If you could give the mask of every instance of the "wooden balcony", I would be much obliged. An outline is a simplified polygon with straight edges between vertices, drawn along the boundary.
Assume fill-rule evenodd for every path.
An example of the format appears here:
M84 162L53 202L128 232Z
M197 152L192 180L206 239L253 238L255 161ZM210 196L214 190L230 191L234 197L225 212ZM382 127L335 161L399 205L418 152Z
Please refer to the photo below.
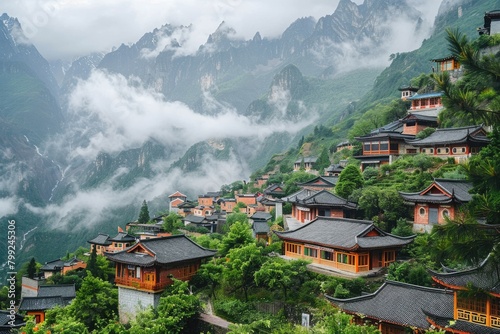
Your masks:
M117 284L130 287L141 290L154 291L154 292L163 290L169 284L167 283L162 283L162 284L150 281L141 281L140 279L116 277L115 280L115 284Z

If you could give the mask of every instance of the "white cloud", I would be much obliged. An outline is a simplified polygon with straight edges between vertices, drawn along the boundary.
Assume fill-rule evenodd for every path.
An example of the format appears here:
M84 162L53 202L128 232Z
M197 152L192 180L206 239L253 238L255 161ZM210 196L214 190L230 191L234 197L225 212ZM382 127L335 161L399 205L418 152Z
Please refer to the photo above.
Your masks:
M73 155L92 159L100 152L114 153L127 149L139 147L152 138L170 147L176 147L180 150L185 149L195 143L212 138L234 138L257 137L262 139L276 131L295 132L314 121L314 116L303 123L283 120L264 125L255 123L231 109L219 103L206 91L205 105L215 110L213 115L203 115L195 112L183 103L165 101L162 95L150 89L144 88L137 79L128 79L118 74L109 74L102 71L94 71L88 80L80 82L72 93L70 99L70 110L76 120L71 128L71 132L82 128L80 136L88 138L87 145L72 148Z

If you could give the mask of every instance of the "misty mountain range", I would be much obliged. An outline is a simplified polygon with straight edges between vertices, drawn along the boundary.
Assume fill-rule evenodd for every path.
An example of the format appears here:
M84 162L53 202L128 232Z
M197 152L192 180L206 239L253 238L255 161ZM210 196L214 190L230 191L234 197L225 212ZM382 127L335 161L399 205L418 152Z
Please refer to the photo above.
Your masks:
M63 240L61 248L44 252L44 261L63 255L66 250L72 250L97 232L112 233L117 226L135 219L142 199L152 201L151 212L167 209L167 195L179 190L193 198L198 194L220 189L222 185L247 178L252 171L265 165L272 155L285 151L319 122L331 126L346 116L346 108L351 102L359 100L384 78L379 76L389 63L389 54L417 49L424 38L431 36L433 22L425 22L409 0L367 0L360 6L348 0L341 0L335 12L316 20L310 17L296 19L277 39L263 38L257 31L251 40L237 39L234 29L223 22L196 51L184 47L192 26L174 26L167 24L146 34L132 45L122 45L108 53L86 55L68 64L60 61L49 63L23 35L19 21L4 14L0 17L0 166L1 170L0 207L2 215L18 221L19 235L35 228L27 237L23 253L26 257L45 249L56 240ZM480 1L458 1L444 0L437 21L450 13L455 18L458 5L473 7ZM386 96L397 96L396 86Z

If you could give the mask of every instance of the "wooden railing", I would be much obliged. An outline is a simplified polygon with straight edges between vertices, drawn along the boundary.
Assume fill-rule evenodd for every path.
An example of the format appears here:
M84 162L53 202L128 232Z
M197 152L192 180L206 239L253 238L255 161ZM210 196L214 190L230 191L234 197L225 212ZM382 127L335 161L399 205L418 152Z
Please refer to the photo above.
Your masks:
M162 284L153 282L145 281L141 281L138 279L116 277L115 279L115 283L139 289L141 289L153 291L158 291L164 289L167 284Z
M490 316L491 327L500 328L500 317L494 316Z
M476 312L462 309L457 309L458 317L458 319L464 320L470 322L486 325L487 321L487 317L486 314Z

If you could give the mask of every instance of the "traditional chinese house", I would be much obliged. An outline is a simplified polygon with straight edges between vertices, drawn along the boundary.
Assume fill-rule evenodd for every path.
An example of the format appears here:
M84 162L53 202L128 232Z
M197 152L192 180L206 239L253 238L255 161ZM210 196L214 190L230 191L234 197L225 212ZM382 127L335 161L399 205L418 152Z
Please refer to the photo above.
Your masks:
M422 153L445 159L452 158L458 163L463 162L473 155L479 152L481 148L487 145L490 141L486 136L487 134L486 130L481 126L469 126L465 127L437 129L434 133L423 139L408 140L407 143L419 149L421 154Z
M472 188L472 184L464 180L442 179L435 179L432 184L425 189L419 192L411 193L399 192L400 195L407 204L414 206L414 215L413 230L416 232L430 232L435 224L444 224L447 217L454 219L460 206L470 201L473 197L469 192Z
M386 281L378 290L373 293L357 297L346 299L342 299L325 296L331 303L339 308L344 312L354 316L354 322L360 325L369 324L377 327L382 334L424 333L428 330L432 329L431 324L428 320L428 314L431 313L440 318L450 318L453 314L453 292L449 290L418 286L406 283L391 281Z
M344 168L345 167L340 164L331 164L330 166L325 169L325 176L334 177L338 177Z
M183 203L187 200L187 196L183 194L178 191L176 191L176 192L168 196L169 200L169 212L178 212L178 206Z
M431 93L416 94L406 99L412 103L409 111L416 111L442 108L443 106L441 97L443 93L439 92L429 92Z
M151 306L157 307L161 293L165 288L173 283L172 278L183 280L189 280L194 276L203 262L214 255L216 251L203 248L182 234L168 237L144 240L125 250L114 253L105 253L105 256L116 264L115 282L118 287L119 299L119 313L121 322L126 322L135 317L137 311Z
M112 238L108 236L110 235L100 233L98 236L91 240L86 241L91 244L91 252L95 246L97 255L104 255L105 252L114 252L123 250L128 247L132 245L136 242L136 238L133 236L125 232L118 232L118 234ZM158 226L155 224L135 224L135 231L140 234L142 230L139 228L144 228L148 229L149 225L152 228L158 229ZM127 225L127 229L131 228L131 225ZM142 225L148 225L146 226L140 226Z
M85 262L74 257L73 259L65 260L59 259L47 262L40 268L40 271L43 272L45 279L50 277L55 274L59 274L64 275L69 271L74 270L82 270L86 268L86 264Z
M416 94L416 92L420 89L417 87L413 87L410 85L408 86L404 86L397 89L400 91L401 91L401 99L405 101L409 98Z
M318 176L313 179L306 182L296 184L301 188L304 188L312 190L328 190L330 191L334 189L338 180L338 176Z
M316 163L317 159L317 157L304 157L306 158L301 158L295 161L294 164L293 170L296 171L298 171L303 167L305 171L310 171L314 169L314 164Z
M444 330L448 333L452 333L463 334L467 333L476 334L487 333L489 334L500 333L500 280L498 260L493 259L491 255L477 267L472 269L447 273L431 272L432 277L435 282L444 287L453 291L454 296L453 303L453 314L448 317L429 316L430 321L436 328Z
M361 273L376 269L385 267L396 260L396 255L399 250L413 241L414 236L408 237L400 237L389 234L379 229L370 221L340 218L334 218L318 217L310 223L291 231L281 232L274 232L283 242L283 253L286 257L311 260L313 264L317 264L337 270L352 273Z
M406 140L410 140L415 138L414 134L403 134L404 124L399 120L398 120L384 126L375 130L366 135L354 138L362 144L362 155L354 157L361 161L361 169L363 170L367 167L379 167L384 164L390 164L396 157L407 152L407 145Z
M45 321L45 312L49 309L53 308L57 306L63 307L68 305L76 296L75 284L63 284L59 285L43 285L39 286L36 297L23 297L20 302L19 310L24 312L29 316L34 316L36 324Z
M350 218L354 217L357 208L356 204L340 197L328 191L324 190L317 191L315 190L303 189L281 200L292 204L292 212L291 217L302 223L307 223L319 216L326 217L341 217Z
M436 70L438 73L441 72L446 72L450 71L459 70L460 68L460 64L456 57L452 55L449 56L440 58L432 59L431 61L436 63Z

